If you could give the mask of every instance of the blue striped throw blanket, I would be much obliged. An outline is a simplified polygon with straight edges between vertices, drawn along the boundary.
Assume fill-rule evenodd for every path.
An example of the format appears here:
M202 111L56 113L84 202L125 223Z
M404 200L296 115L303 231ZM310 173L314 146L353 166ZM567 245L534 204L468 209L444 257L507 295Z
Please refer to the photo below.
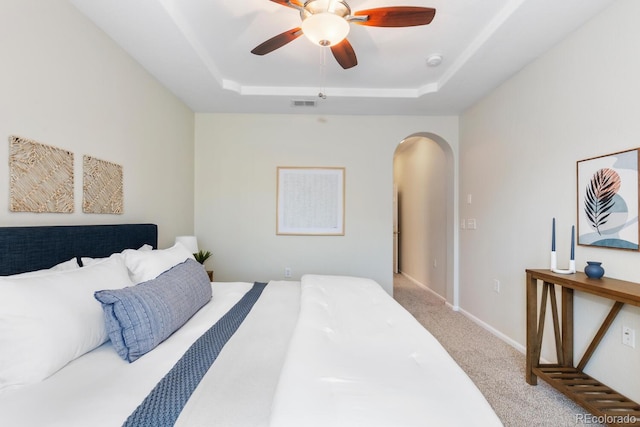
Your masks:
M213 363L226 343L236 331L262 293L267 284L256 282L251 290L247 292L239 302L221 318L194 343L168 373L160 381L145 399L129 417L122 426L128 427L168 427L174 425L189 398Z

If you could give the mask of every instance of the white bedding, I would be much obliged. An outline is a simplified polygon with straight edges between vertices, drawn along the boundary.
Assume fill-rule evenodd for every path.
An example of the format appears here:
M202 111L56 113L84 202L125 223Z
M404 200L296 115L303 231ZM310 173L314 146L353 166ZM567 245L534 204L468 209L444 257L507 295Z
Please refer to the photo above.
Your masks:
M274 401L271 423L274 427L331 427L448 426L494 426L503 425L477 388L434 337L429 333L403 308L387 295L376 282L360 278L321 276L304 276L302 280L301 313L291 343Z
M120 426L142 401L154 386L175 363L189 346L237 302L252 286L248 283L214 283L212 300L197 313L180 329L156 348L133 363L129 363L120 358L109 342L73 361L64 368L42 382L17 389L0 391L0 425L4 426L55 427Z
M182 426L264 426L285 427L382 426L395 427L437 425L441 426L502 425L494 412L475 386L437 341L374 282L364 279L329 276L304 276L301 282L271 282L245 321L227 344L188 402L175 425ZM156 348L131 364L119 358L109 342L73 361L60 371L40 383L0 392L0 426L120 426L191 344L241 298L253 286L248 283L213 283L213 299L181 328Z

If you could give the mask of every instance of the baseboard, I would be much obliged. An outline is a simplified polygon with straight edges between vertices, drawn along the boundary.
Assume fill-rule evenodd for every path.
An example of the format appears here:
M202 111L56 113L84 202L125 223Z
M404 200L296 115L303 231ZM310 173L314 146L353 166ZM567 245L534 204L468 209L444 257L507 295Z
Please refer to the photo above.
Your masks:
M419 287L427 291L437 298L444 302L445 305L454 311L459 311L458 307L454 306L447 301L446 298L439 294L434 291L426 285L422 283L405 273L400 270L400 274L415 284Z
M451 309L459 312L481 327L522 353L526 355L526 347L502 333L483 321L461 308L452 306L451 304L447 302L445 298L431 289L426 285L418 281L402 271L399 273L421 288L431 293L432 295L441 300Z
M432 290L429 286L422 283L417 280L409 275L401 271L400 271L399 275L400 274L419 287L427 291L437 298L439 299L451 306L451 305L446 302L446 299L439 294Z
M502 333L483 321L463 309L458 310L465 316L484 329L488 331L505 342L513 347L517 350L524 354L526 353L526 347Z

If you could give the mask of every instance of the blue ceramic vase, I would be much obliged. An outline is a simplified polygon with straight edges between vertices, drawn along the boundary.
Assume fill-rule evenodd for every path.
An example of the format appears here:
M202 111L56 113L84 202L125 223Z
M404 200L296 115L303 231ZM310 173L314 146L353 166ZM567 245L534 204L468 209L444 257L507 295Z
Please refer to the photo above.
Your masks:
M590 278L594 279L598 279L602 277L604 274L604 269L601 265L601 262L589 261L587 261L587 265L584 270L585 274Z

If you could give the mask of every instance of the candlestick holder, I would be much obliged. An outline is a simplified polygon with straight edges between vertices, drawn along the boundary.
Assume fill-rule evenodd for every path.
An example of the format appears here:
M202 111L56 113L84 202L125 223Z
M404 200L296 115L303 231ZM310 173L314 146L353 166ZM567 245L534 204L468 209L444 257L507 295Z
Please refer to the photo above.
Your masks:
M572 226L571 233L571 249L569 265L569 269L557 269L557 260L555 236L555 218L553 218L552 227L552 247L550 259L550 270L555 273L560 274L572 274L576 272L575 261L575 226Z
M550 270L555 273L560 274L572 274L576 272L575 260L571 259L569 262L569 268L567 269L558 269L557 266L557 256L555 251L551 251L551 266Z

